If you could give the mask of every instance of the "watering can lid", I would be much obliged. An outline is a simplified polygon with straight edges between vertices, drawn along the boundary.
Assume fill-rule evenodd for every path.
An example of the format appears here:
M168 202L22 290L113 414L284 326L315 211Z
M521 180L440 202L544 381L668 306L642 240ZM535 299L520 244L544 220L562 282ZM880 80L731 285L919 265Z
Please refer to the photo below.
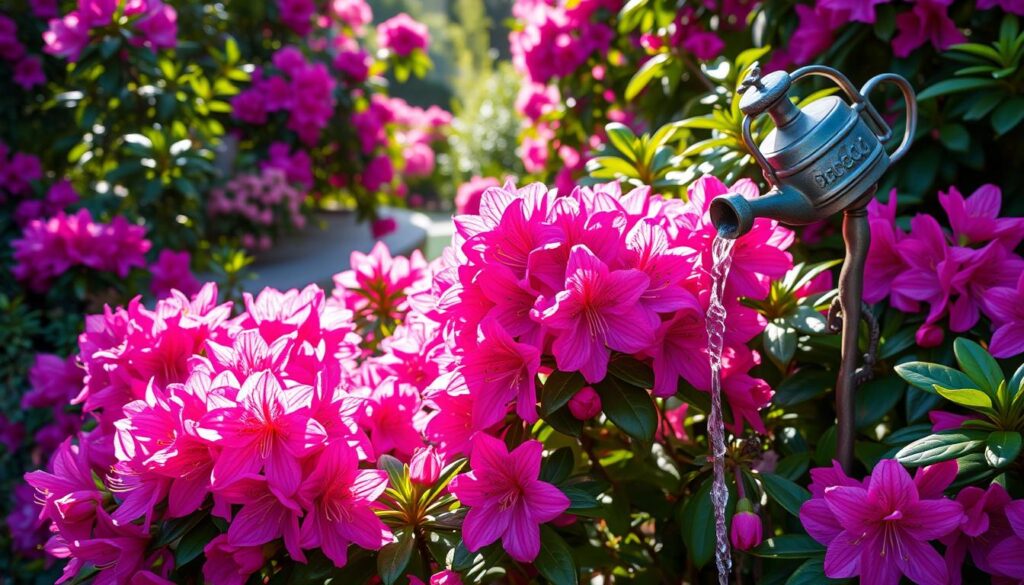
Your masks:
M790 75L784 71L776 71L768 74L762 78L760 74L760 67L756 65L742 83L741 89L743 93L740 102L740 108L743 113L749 116L757 116L769 109L780 99L784 99L791 85Z

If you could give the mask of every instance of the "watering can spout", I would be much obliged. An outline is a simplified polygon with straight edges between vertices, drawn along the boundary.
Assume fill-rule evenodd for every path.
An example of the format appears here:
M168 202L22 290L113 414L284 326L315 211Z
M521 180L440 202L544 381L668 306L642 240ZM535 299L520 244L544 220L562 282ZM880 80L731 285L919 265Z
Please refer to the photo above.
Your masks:
M721 237L729 239L735 239L747 233L752 227L755 219L764 217L792 225L806 224L817 219L814 207L800 192L790 188L782 189L774 188L760 197L749 199L740 194L732 193L719 196L712 200L709 211L712 223Z

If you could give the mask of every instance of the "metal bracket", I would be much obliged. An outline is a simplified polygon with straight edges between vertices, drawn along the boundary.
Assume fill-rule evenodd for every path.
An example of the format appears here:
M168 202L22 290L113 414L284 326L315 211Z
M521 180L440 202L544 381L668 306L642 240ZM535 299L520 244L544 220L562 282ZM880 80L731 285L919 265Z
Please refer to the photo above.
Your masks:
M861 318L869 325L869 342L867 352L862 356L863 364L857 368L853 375L853 383L858 386L872 379L874 374L874 366L876 362L877 351L880 335L880 330L878 322L867 303L861 303ZM843 324L842 312L839 298L834 298L830 306L827 317L827 325L829 330L834 333L841 332Z

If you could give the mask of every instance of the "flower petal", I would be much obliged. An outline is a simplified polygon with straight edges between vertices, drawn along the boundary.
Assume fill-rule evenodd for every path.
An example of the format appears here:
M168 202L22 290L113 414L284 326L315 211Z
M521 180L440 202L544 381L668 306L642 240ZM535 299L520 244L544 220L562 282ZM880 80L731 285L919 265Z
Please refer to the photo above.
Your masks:
M901 547L895 555L897 567L912 581L920 585L946 585L948 581L948 571L944 560L930 544L910 538L901 538Z
M511 514L499 512L495 504L486 504L482 506L471 508L467 514L463 524L463 536L466 547L470 552L475 552L499 539L508 530Z
M856 544L857 536L844 531L833 539L826 552L824 567L826 576L837 579L853 577L861 571L861 547Z

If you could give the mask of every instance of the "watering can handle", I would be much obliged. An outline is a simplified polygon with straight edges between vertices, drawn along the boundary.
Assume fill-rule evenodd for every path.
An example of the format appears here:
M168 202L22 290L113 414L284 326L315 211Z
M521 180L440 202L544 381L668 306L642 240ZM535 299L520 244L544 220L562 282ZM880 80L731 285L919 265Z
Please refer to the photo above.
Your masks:
M916 96L913 88L905 78L899 75L891 73L885 73L876 76L869 80L861 89L860 93L868 111L874 116L881 120L877 112L871 104L865 97L878 85L886 82L895 84L900 90L904 97L906 108L906 119L904 133L901 143L894 152L889 155L890 162L894 163L903 157L911 145L916 130L917 116L917 109ZM891 137L891 130L885 125L886 132L878 137L883 141Z

